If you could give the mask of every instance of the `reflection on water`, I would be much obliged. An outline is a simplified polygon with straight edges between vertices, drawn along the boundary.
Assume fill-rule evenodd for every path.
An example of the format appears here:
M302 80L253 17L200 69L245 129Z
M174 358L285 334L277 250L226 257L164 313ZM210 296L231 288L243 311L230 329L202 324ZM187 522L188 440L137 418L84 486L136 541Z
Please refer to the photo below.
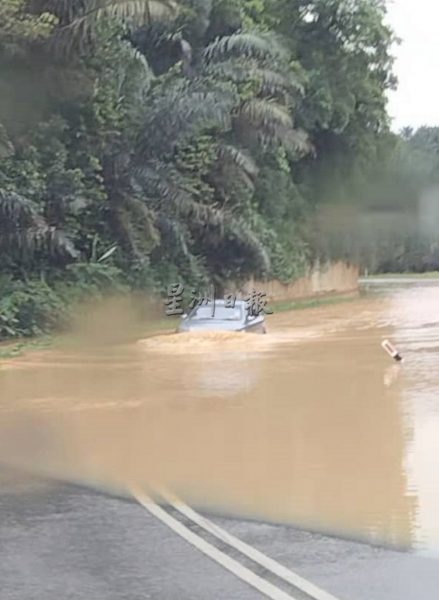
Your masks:
M290 523L302 527L405 548L433 551L439 548L439 465L438 440L439 422L439 374L437 370L439 286L405 288L398 286L380 295L341 305L275 315L269 320L269 336L228 333L168 335L114 344L86 344L38 353L4 364L0 370L0 453L4 461L55 470L75 479L93 479L126 486L134 482L156 482L170 487L192 503L231 514ZM400 347L407 361L401 366L394 365L379 345L386 336Z

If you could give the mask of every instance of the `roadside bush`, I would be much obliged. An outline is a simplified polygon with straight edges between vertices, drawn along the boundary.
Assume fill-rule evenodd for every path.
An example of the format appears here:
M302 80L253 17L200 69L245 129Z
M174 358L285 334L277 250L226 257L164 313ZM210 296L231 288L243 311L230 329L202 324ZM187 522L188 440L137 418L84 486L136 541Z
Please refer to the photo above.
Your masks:
M84 263L69 266L59 281L55 278L48 282L40 280L18 280L10 276L0 276L0 340L23 337L31 337L49 333L63 328L69 323L72 305L90 298L100 299L110 292L120 294L129 290L128 286L124 284L121 271L115 267L96 263Z
M61 326L66 317L66 309L65 304L59 295L47 283L40 281L18 281L3 276L0 280L0 340L21 337L29 337L47 333Z

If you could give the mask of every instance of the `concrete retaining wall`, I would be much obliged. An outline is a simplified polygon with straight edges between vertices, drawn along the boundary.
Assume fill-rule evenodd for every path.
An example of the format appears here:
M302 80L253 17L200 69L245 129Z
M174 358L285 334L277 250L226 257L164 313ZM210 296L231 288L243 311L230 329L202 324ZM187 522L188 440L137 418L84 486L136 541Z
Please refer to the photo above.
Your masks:
M298 299L309 299L324 296L349 294L358 292L359 288L359 269L357 266L348 264L343 262L336 262L316 266L310 270L309 274L290 284L284 284L277 280L263 281L251 280L242 286L237 290L242 294L247 293L253 289L267 293L268 298L273 301L291 300Z

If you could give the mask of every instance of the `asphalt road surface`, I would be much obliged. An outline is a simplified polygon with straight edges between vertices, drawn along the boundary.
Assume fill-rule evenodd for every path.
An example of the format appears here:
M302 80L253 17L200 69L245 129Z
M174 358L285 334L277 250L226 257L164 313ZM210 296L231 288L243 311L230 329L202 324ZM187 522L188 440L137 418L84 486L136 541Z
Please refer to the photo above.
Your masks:
M1 480L0 486L0 600L257 600L263 596L203 555L150 515L144 508L132 501L112 497L75 486L53 484L47 487L36 481ZM439 561L300 531L287 527L227 519L213 519L225 529L343 600L437 600L439 585Z

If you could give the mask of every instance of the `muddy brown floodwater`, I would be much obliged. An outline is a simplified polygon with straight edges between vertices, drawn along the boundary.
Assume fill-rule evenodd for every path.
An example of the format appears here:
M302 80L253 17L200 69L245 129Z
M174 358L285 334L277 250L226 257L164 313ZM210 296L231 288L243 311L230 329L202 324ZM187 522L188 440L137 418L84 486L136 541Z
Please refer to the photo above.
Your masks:
M439 552L439 285L388 285L384 282L367 297L347 303L270 316L268 336L226 333L166 335L115 343L94 331L79 341L3 363L0 369L0 458L4 462L59 474L68 479L92 481L127 487L134 482L166 486L197 506L233 515L292 524L309 529L426 553ZM379 347L385 337L392 339L406 357L399 367ZM117 321L113 317L105 326L111 331Z

